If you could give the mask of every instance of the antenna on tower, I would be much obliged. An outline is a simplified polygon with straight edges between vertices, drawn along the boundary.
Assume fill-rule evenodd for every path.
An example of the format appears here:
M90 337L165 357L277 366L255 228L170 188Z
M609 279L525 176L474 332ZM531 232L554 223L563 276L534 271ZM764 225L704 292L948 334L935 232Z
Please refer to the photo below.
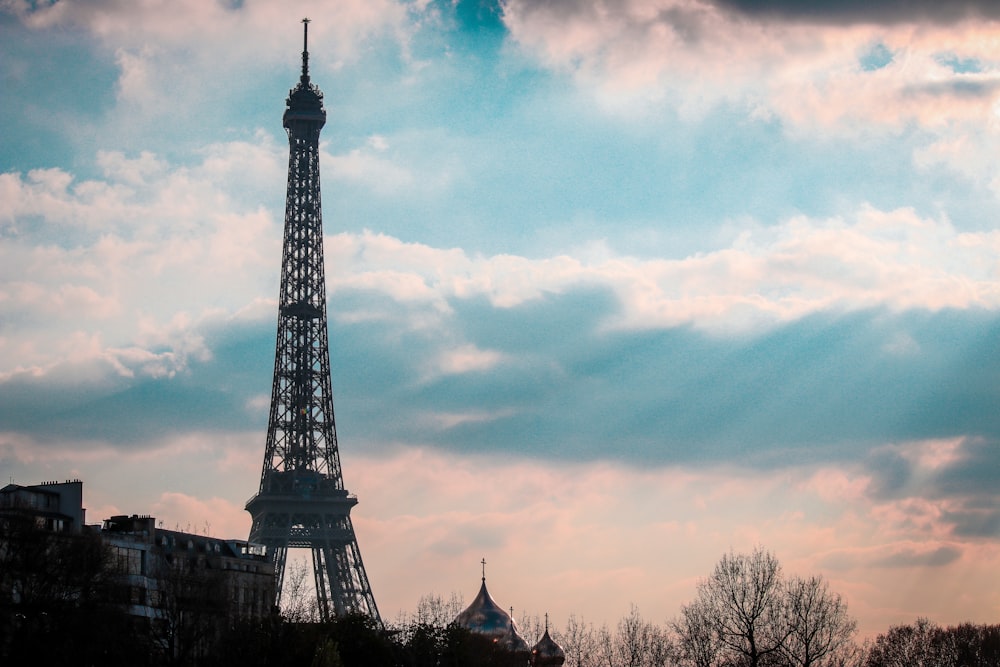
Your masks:
M311 22L309 18L303 18L302 21L304 28L304 33L302 57L302 74L301 76L304 81L309 81L308 66L308 24Z

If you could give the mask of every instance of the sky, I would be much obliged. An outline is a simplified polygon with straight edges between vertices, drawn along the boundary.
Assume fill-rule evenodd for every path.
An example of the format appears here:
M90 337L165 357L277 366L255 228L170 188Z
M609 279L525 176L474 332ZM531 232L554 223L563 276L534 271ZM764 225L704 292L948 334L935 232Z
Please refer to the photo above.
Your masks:
M634 605L645 619L666 624L725 553L767 548L790 575L824 575L869 636L921 616L942 624L1000 621L1000 106L1000 11L992 1L590 0L288 0L0 0L0 477L21 484L81 478L90 523L121 513L153 514L167 527L245 539L251 522L243 507L259 486L271 389L288 145L280 122L286 97L300 75L303 17L310 17L310 74L326 97L321 163L332 381L345 486L360 499L351 516L382 617L412 612L423 595L476 597L483 557L491 594L519 618L548 613L556 629L570 616L612 626Z

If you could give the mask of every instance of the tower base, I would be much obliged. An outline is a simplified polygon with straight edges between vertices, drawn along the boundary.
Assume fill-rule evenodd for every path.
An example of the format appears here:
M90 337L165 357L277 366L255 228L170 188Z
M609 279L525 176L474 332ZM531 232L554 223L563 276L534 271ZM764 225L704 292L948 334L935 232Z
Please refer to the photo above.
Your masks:
M288 548L309 548L312 553L313 571L320 619L327 622L334 614L363 613L381 622L362 561L349 513L352 507L358 503L357 498L342 489L324 489L324 479L313 474L307 474L320 484L296 484L288 488L262 491L248 501L245 508L253 516L249 541L264 545L275 567L276 599L280 601Z

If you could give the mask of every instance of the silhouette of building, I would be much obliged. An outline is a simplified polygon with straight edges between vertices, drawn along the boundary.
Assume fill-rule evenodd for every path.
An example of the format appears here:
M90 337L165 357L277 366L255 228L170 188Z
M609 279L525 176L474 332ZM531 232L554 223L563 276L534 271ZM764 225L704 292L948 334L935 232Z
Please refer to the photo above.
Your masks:
M46 482L36 485L24 486L11 483L0 490L0 517L29 516L37 528L51 532L77 534L81 533L85 525L85 510L82 505L82 480L76 479L63 482Z
M154 516L120 515L105 519L101 533L104 542L110 549L110 565L127 586L127 610L130 615L162 621L174 605L190 603L191 611L204 615L209 611L228 627L240 620L258 620L269 616L274 607L274 590L273 567L266 555L264 547L246 541L221 539L188 532L157 528Z
M81 480L25 486L10 483L0 491L0 656L11 652L18 632L23 636L53 631L55 624L100 618L97 630L128 627L133 645L144 645L148 653L186 662L209 652L225 631L241 622L267 619L274 612L274 570L261 545L157 527L153 516L111 516L102 526L86 524Z
M275 567L276 591L280 601L288 548L311 549L317 604L322 621L347 612L362 612L381 622L360 553L349 513L358 500L343 487L333 408L328 344L320 189L319 136L327 118L320 89L310 81L308 66L308 19L305 19L301 77L287 98L283 121L289 140L289 158L275 360L268 428L259 491L245 506L252 517L250 541L265 544Z
M85 526L82 502L82 481L74 480L62 483L51 482L30 486L10 484L0 489L0 664L29 664L24 659L31 658L31 664L45 664L40 654L55 663L60 657L58 647L41 644L54 636L65 642L71 642L102 624L92 622L96 617L95 612L108 597L115 594L102 579L105 572L105 552L97 528Z

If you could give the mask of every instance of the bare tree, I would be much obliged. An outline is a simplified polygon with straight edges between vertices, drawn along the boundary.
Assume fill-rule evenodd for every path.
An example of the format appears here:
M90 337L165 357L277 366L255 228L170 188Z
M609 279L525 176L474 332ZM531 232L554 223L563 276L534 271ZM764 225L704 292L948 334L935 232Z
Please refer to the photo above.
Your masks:
M638 608L632 604L628 615L618 621L613 645L616 667L644 667L651 643L652 626L643 619L639 613Z
M597 648L598 664L608 667L661 667L673 664L673 644L668 634L658 626L643 619L636 606L632 604L628 615L619 620L613 632L603 625L598 634Z
M861 644L852 641L851 643L830 656L826 664L830 667L864 667L865 662L868 652L868 642ZM966 667L974 667L970 665Z
M597 663L598 643L593 625L571 614L567 620L565 632L553 634L553 638L561 645L566 656L565 667L596 667Z
M648 626L642 618L636 606L632 604L628 615L620 619L617 625L615 646L619 664L623 667L642 667L648 649L649 637Z
M282 592L281 607L281 615L290 622L295 623L316 622L319 618L319 611L315 599L310 577L311 573L307 564L303 559L290 562L286 570Z
M669 630L650 623L650 635L646 659L646 664L650 667L671 667L676 665L677 653L677 648L673 641Z
M700 599L682 607L680 616L670 624L676 638L678 661L686 667L717 667L723 646L719 639L713 609L704 601Z
M597 649L595 654L597 658L596 664L605 667L618 667L614 645L614 636L606 624L602 624L601 628L597 631Z
M758 547L750 555L730 553L722 557L709 578L698 585L698 600L714 618L718 638L727 651L734 654L749 667L762 667L764 661L780 652L790 632L789 626L783 615L781 575L780 564L770 552Z
M203 559L182 554L169 554L155 566L156 587L151 600L154 613L150 626L151 638L156 646L160 647L168 664L186 665L195 663L210 652L224 623L225 613L225 572L207 567Z
M942 641L944 632L940 627L925 618L919 618L913 625L893 626L885 633L878 636L870 648L865 663L865 667L948 667L958 664L956 648L952 642Z
M441 627L445 627L455 619L465 607L463 598L460 593L452 592L448 600L439 595L429 594L422 596L418 602L414 621L418 624L423 624Z
M121 591L110 571L111 554L96 532L88 531L78 534L50 531L39 525L33 513L9 509L0 516L0 662L7 664L96 664L110 659L112 653L123 654L134 649L133 636L119 635L127 626L124 613L117 603ZM122 637L114 646L99 645L92 638L102 635Z
M805 579L796 577L787 582L785 595L786 615L789 625L789 633L782 650L786 660L794 667L825 667L838 665L852 647L857 624L847 613L847 607L839 594L831 593L827 584L819 575Z
M536 614L522 613L520 620L516 622L519 631L530 647L540 640L546 628L545 621Z
M950 643L954 646L958 663L970 667L981 667L994 666L1000 664L1000 625L975 625L971 623L963 623L944 631L953 639Z

